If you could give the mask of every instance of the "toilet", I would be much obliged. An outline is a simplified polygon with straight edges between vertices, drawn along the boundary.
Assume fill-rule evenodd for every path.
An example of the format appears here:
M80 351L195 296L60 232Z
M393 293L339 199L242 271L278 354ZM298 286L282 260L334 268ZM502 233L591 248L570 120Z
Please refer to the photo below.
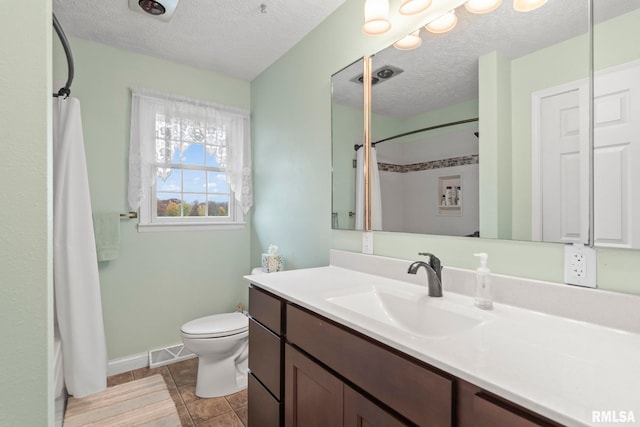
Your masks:
M240 312L233 312L208 316L196 319L186 323L181 328L181 335L184 347L197 355L199 360L195 395L206 398L223 396L239 392L247 387L248 360L248 317Z

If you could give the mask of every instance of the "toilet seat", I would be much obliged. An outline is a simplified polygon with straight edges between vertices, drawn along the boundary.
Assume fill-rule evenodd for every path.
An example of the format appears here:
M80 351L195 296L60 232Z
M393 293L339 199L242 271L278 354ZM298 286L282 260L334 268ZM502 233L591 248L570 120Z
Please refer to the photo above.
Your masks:
M186 323L181 328L181 332L184 337L189 338L197 339L216 338L230 336L240 334L248 330L248 318L245 314L238 312L227 313L208 316L196 319Z

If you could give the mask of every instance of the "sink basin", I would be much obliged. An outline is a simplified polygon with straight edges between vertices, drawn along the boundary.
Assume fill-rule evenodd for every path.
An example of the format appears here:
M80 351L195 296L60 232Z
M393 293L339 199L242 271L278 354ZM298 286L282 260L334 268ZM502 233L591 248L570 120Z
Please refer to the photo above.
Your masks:
M404 330L412 334L424 337L444 337L466 331L479 325L485 321L487 313L481 313L469 303L469 299L455 295L447 294L443 297L437 298L427 296L425 288L420 288L416 291L410 291L372 287L367 290L362 290L344 295L327 298L327 302L369 318Z

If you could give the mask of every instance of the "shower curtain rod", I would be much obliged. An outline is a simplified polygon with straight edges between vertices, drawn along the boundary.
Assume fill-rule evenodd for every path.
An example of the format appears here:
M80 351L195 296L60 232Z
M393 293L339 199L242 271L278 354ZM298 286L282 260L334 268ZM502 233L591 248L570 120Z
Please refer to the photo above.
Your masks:
M429 127L423 128L389 137L372 143L371 145L374 146L379 143L386 142L398 138L426 131L462 124L479 121L479 118L475 117L477 118L472 118L463 120L446 123ZM357 151L357 150L362 147L362 144L355 144L353 149Z
M70 89L74 76L74 65L73 58L67 38L55 15L56 14L52 14L53 18L53 26L63 46L67 61L68 69L68 78L66 83L64 87L60 88L58 92L53 94L54 97L64 96L66 99L70 94Z

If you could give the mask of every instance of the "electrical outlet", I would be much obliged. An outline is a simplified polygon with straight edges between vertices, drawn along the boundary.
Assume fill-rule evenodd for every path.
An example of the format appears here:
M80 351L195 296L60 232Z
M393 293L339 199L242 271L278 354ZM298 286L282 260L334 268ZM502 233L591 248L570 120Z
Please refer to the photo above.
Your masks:
M587 246L579 245L566 245L564 252L564 278L566 283L571 284L596 288L596 253L595 249Z
M362 237L362 253L365 254L373 254L373 232L368 231L370 232L363 232Z

